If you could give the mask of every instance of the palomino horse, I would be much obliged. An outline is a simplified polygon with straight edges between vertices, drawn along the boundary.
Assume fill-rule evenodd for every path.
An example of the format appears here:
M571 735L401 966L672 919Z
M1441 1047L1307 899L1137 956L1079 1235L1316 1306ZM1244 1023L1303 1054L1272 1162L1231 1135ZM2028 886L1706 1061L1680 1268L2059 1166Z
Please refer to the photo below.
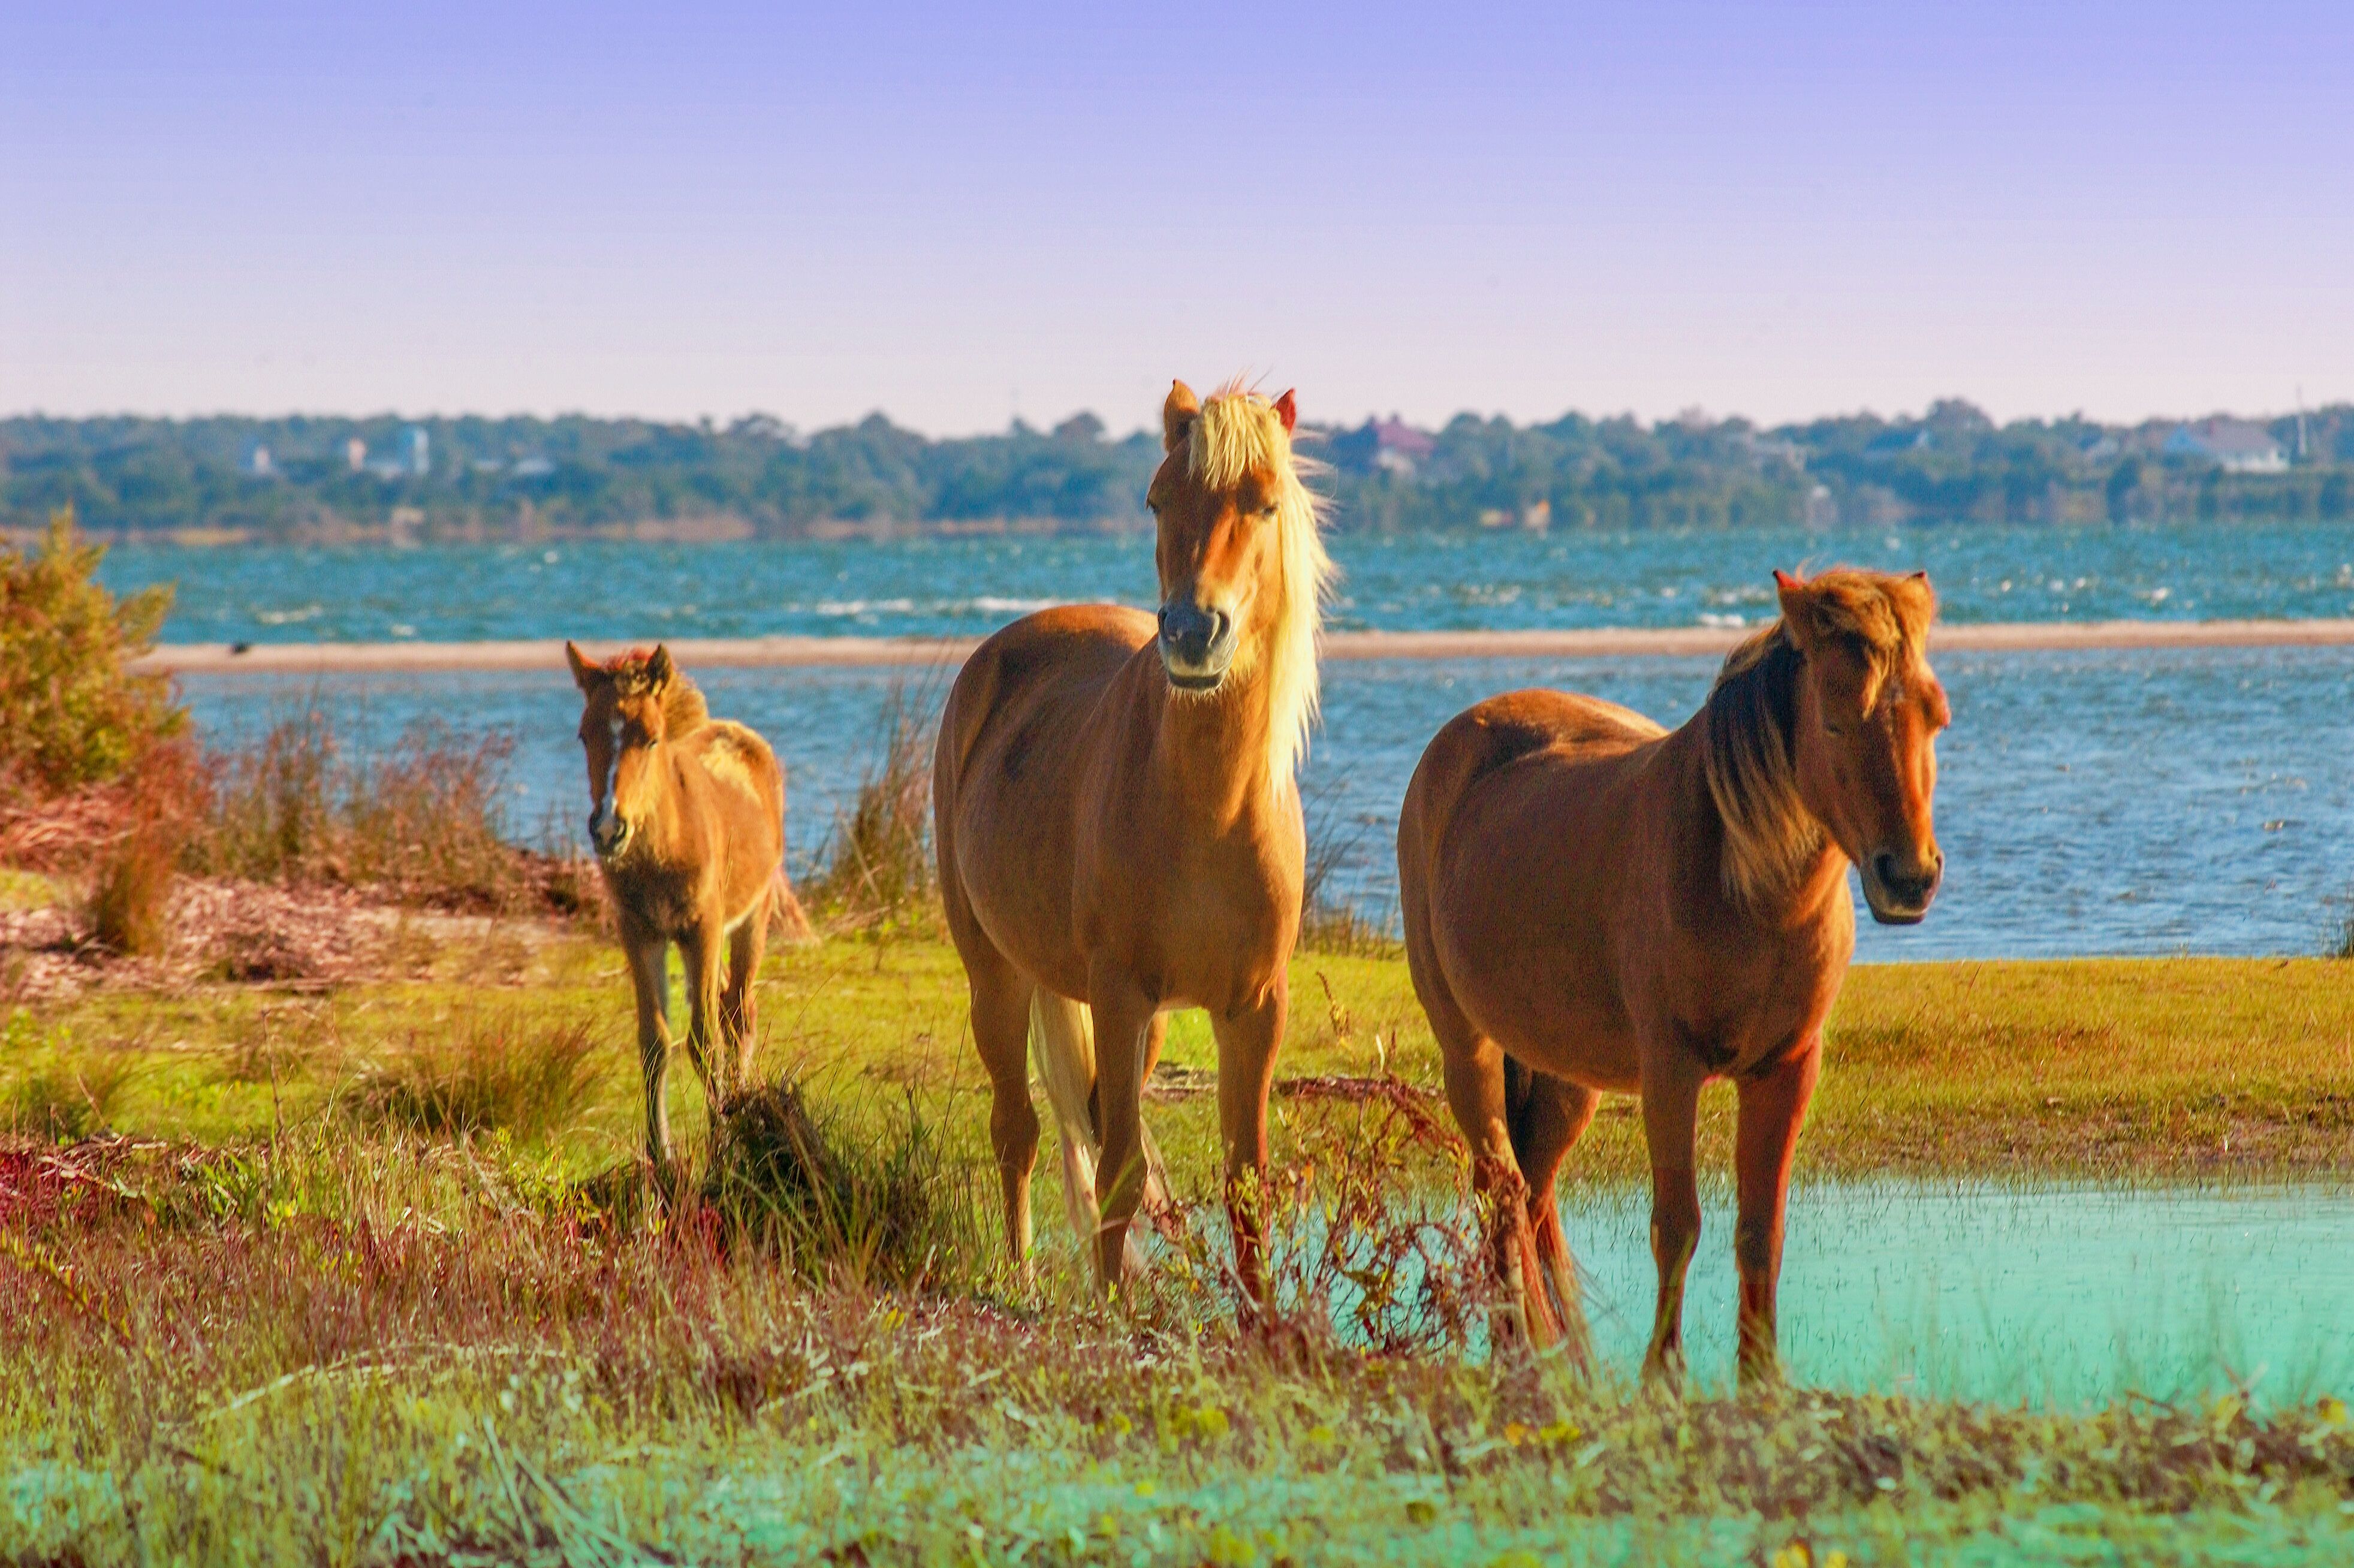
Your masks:
M1164 1010L1196 1005L1210 1012L1219 1055L1218 1099L1238 1276L1247 1300L1259 1296L1262 1234L1250 1186L1267 1162L1267 1098L1288 1008L1288 968L1300 918L1305 839L1294 771L1316 708L1320 599L1331 570L1290 444L1296 407L1230 387L1203 403L1177 382L1163 407L1165 456L1147 496L1158 522L1159 617L1108 605L1047 609L1013 623L981 644L961 669L942 713L935 765L936 842L949 927L968 971L973 1035L992 1085L991 1136L1003 1185L1008 1247L1026 1261L1031 1235L1029 1184L1040 1128L1027 1089L1032 1034L1064 1145L1066 1199L1078 1234L1094 1236L1098 1277L1108 1287L1120 1279L1127 1234L1155 1161L1140 1118L1140 1090L1160 1051ZM1098 1149L1105 1184L1098 1218L1089 1150Z
M1847 866L1856 864L1876 919L1907 925L1925 916L1943 870L1932 824L1935 733L1949 721L1946 695L1925 659L1935 599L1926 578L1837 569L1805 582L1776 573L1782 618L1729 656L1701 714L1672 733L1608 702L1541 690L1495 696L1452 719L1426 749L1401 810L1398 860L1410 973L1440 1046L1447 1099L1471 1146L1476 1182L1493 1205L1492 1261L1532 1339L1565 1332L1581 1360L1589 1353L1576 1282L1553 1198L1557 1171L1606 1091L1639 1094L1653 1179L1651 1237L1659 1282L1646 1373L1681 1369L1683 1282L1702 1223L1693 1166L1698 1092L1712 1076L1736 1082L1740 1366L1744 1378L1776 1373L1775 1304L1791 1154L1819 1068L1821 1026L1845 973L1855 938Z
M701 692L675 670L665 647L592 663L569 641L566 656L585 701L580 726L592 800L589 832L613 905L633 984L647 1110L647 1150L656 1171L668 1181L671 1153L664 1090L670 1055L668 950L676 942L685 969L690 1012L687 1050L704 1087L714 1122L751 1071L755 983L772 917L804 934L808 927L781 870L785 777L769 745L749 727L709 716Z

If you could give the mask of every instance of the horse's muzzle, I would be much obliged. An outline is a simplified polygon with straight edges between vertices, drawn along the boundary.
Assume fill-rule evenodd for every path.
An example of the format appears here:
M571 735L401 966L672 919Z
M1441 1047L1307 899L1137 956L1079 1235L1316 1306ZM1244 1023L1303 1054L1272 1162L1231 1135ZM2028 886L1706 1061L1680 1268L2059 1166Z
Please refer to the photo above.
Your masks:
M1206 692L1217 688L1233 660L1236 641L1234 618L1223 610L1204 608L1190 599L1165 602L1160 612L1158 647L1171 683L1188 692Z
M596 852L600 857L610 858L618 853L629 836L628 824L618 813L608 809L601 809L591 813L588 824L589 838Z
M1925 857L1915 858L1884 851L1872 854L1860 869L1867 903L1875 920L1882 925L1915 925L1924 918L1938 889L1942 874L1943 854L1933 848Z

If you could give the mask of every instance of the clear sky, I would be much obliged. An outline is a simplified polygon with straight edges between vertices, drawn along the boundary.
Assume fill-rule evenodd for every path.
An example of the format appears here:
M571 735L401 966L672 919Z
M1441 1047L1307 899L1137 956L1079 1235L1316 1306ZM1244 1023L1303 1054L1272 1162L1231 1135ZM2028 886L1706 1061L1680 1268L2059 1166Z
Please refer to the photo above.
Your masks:
M1631 411L1656 418L1691 406L1771 420L1966 395L2001 418L2082 411L2114 419L2354 397L2354 4L1862 4L918 5L262 5L0 0L0 411L772 413L808 428L880 410L936 434L1049 423L1086 408L1123 429L1150 420L1172 374L1208 383L1242 368L1299 388L1310 418Z

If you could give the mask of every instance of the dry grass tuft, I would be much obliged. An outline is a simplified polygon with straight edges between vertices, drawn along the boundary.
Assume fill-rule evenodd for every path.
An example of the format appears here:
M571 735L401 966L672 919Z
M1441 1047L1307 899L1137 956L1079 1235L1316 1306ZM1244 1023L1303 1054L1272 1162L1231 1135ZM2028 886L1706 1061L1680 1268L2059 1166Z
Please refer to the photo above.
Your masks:
M898 1112L861 1118L856 1127L840 1114L815 1115L796 1084L782 1080L744 1094L729 1107L716 1138L704 1193L734 1232L779 1254L788 1266L812 1279L836 1279L879 1287L917 1287L947 1273L962 1274L978 1255L979 1216L968 1171L949 1160L940 1134L909 1098Z
M362 1068L344 1104L360 1122L430 1135L460 1135L497 1130L526 1138L557 1131L570 1125L590 1099L598 1075L599 1042L596 1027L584 1018L549 1020L515 1007L461 1015L435 1030L411 1032L403 1048Z

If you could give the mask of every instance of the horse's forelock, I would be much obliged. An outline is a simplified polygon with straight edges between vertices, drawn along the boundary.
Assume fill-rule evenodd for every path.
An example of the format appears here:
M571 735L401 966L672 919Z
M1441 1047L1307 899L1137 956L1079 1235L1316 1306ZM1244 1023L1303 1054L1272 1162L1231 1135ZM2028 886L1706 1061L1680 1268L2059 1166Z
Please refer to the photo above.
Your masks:
M1293 777L1317 715L1320 695L1318 653L1322 602L1336 571L1321 542L1319 499L1303 483L1302 470L1313 466L1295 453L1278 410L1267 399L1231 382L1205 401L1186 431L1186 471L1193 480L1213 489L1234 489L1256 474L1272 486L1283 595L1266 656L1268 690L1270 779L1286 781Z

